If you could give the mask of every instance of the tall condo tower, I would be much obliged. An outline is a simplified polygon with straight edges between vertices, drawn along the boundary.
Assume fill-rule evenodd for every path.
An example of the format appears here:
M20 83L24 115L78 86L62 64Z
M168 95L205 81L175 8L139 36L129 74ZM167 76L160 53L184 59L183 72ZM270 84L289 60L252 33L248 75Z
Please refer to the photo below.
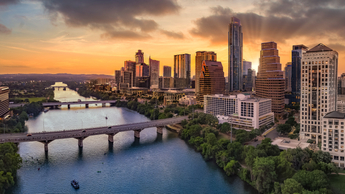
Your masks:
M191 61L190 54L181 54L177 55L174 55L174 78L181 78L185 79L185 86L183 87L189 87L190 85L190 75L191 77L190 65Z
M292 67L291 62L288 62L285 67L285 88L286 92L291 92L291 87L292 71Z
M301 78L301 103L300 114L301 122L300 139L311 139L318 143L320 143L322 139L323 128L329 127L333 124L322 123L322 118L328 113L336 110L337 90L337 80L338 58L338 53L322 44L319 44L302 55ZM324 137L325 143L328 139L328 135ZM333 132L338 131L336 128ZM325 148L329 146L321 146ZM329 138L331 138L330 134Z
M243 72L242 74L243 64L243 36L241 23L239 19L235 17L231 17L231 23L229 24L228 41L228 91L232 92L233 91L238 91L242 89L242 78Z
M154 60L150 58L149 59L150 76L150 88L158 88L159 86L159 70L160 62L158 60Z
M198 51L196 52L195 61L195 93L197 94L199 93L200 85L199 86L200 81L200 77L202 66L202 64L204 60L209 61L217 61L217 55L215 52L209 51Z
M302 56L307 50L309 48L303 45L293 45L293 48L291 56L292 56L291 71L292 71L291 76L291 87L293 98L293 102L300 102L301 82L301 64Z
M281 69L280 59L277 48L277 43L273 42L267 42L261 44L260 58L257 77L256 84L256 97L267 98L272 99L272 111L276 114L281 115L284 110L284 98L285 80L283 77L284 73Z

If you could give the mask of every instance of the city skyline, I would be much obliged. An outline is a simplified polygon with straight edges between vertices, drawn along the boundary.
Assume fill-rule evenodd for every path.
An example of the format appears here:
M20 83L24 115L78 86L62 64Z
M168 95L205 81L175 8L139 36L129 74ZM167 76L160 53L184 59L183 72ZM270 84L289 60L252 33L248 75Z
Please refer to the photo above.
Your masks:
M342 26L345 7L345 3L339 1L313 2L313 6L306 0L298 2L303 9L290 10L285 7L294 7L296 2L287 2L292 6L286 6L280 1L260 2L248 1L201 1L197 4L192 1L177 1L169 0L159 1L159 10L152 10L152 4L157 2L153 0L144 3L137 3L142 8L133 15L119 11L125 8L136 9L131 3L120 3L116 1L112 4L106 6L101 4L97 5L97 9L105 11L102 16L94 17L97 12L92 12L93 1L87 1L84 7L64 1L51 1L42 3L41 1L22 1L8 0L0 4L0 41L4 44L0 46L0 63L1 73L93 73L113 75L115 69L119 69L126 60L134 60L133 52L139 49L145 51L146 64L150 55L161 62L161 73L163 66L173 66L173 56L179 53L191 53L191 76L195 75L195 52L201 50L208 50L217 53L217 60L223 63L225 75L228 71L227 48L227 35L228 25L232 16L240 18L244 35L243 52L243 58L253 63L253 69L257 70L260 53L260 42L277 41L282 65L291 62L291 46L303 44L311 48L321 42L339 52L339 75L345 71L341 64L344 59L345 41L341 36L344 31ZM75 9L75 14L68 12L67 7ZM89 13L90 17L83 17L82 11ZM119 10L116 14L108 10ZM312 14L318 9L318 15ZM284 12L279 12L284 7ZM331 17L333 22L328 22Z

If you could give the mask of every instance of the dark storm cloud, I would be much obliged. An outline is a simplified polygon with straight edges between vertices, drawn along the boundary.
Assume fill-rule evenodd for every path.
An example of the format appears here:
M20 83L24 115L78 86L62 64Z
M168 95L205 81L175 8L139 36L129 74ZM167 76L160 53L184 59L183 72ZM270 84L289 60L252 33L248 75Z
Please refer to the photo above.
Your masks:
M179 32L174 32L165 30L161 30L161 34L162 33L167 36L175 39L184 39L184 37L183 33Z
M2 24L0 24L0 34L10 34L11 32L11 30L7 28L7 27Z
M180 7L175 0L72 0L74 1L66 0L43 0L43 4L50 14L51 18L56 18L61 16L67 25L75 27L89 27L93 29L99 29L104 31L103 37L128 37L137 38L150 37L147 33L158 29L158 24L153 20L140 18L147 16L160 16L177 13L179 11Z
M19 0L0 0L0 6L3 6L11 4L15 4L19 2Z
M252 12L242 13L237 13L228 8L218 7L212 8L212 15L206 17L200 18L195 21L196 27L191 30L191 34L209 39L214 44L227 42L228 25L232 16L238 17L241 21L245 41L251 41L260 39L266 41L272 40L278 42L284 42L288 39L302 37L307 37L318 38L327 36L330 39L343 39L343 34L345 34L345 1L335 0L303 0L293 1L285 0L269 1L265 0L257 3L258 10L261 10L261 15Z

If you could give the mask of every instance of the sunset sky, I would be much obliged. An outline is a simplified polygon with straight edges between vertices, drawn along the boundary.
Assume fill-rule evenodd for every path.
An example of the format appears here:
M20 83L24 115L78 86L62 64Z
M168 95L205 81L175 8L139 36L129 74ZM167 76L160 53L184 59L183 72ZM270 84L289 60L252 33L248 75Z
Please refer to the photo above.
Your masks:
M227 41L228 25L232 16L238 17L241 21L244 38L243 58L253 63L253 68L257 70L260 52L260 43L270 41L277 42L280 53L282 68L291 60L291 49L293 44L304 44L310 48L321 43L339 52L339 75L345 72L345 68L343 64L345 60L345 0L339 0L28 0L27 0L0 0L0 74L15 73L62 73L85 74L103 74L114 75L114 70L122 68L125 60L134 60L134 53L140 48L145 54L145 62L148 63L149 56L161 62L161 75L163 65L173 66L173 58L174 54L190 53L192 60L192 76L195 71L195 51L213 51L217 53L218 61L222 62L226 77L228 72Z

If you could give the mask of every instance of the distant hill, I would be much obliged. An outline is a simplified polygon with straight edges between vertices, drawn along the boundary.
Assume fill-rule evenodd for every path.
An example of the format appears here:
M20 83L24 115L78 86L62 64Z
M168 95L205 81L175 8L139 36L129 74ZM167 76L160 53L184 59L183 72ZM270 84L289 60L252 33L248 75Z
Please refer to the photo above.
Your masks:
M114 79L114 76L101 74L74 74L60 73L58 74L0 74L0 81L4 82L5 81L28 81L32 80L39 81L37 80L54 81L58 81L62 82L67 81L84 81L88 80L101 78L106 79Z

